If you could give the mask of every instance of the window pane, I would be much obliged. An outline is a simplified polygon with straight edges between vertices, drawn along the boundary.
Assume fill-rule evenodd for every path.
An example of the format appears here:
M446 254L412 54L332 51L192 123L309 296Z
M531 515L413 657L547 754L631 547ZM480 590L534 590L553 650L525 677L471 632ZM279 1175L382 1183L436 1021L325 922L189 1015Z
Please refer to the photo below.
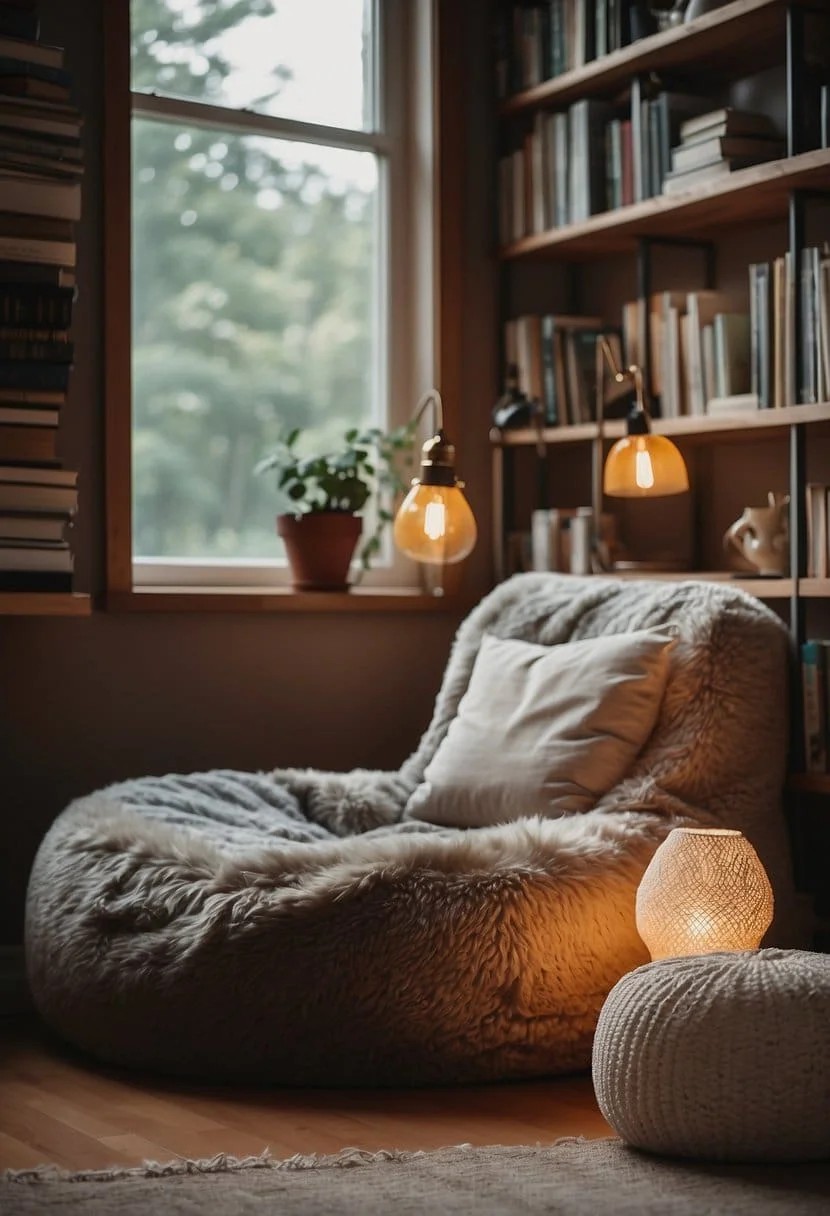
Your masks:
M371 0L228 0L220 5L213 0L131 0L133 89L181 97L305 121L364 131L373 127Z
M309 445L334 445L347 427L379 419L375 371L383 341L377 325L378 237L378 164L370 154L135 119L133 125L134 265L133 269L134 549L136 557L271 558L277 553L273 516L281 508L271 476L253 476L253 468L283 426L312 427Z

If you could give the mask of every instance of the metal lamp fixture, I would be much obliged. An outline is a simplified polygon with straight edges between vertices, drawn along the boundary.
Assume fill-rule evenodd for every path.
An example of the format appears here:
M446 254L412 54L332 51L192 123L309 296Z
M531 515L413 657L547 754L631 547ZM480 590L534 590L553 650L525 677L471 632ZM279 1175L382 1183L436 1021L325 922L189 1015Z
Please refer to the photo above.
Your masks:
M433 389L424 394L416 407L414 422L418 422L430 404L435 411L435 434L423 444L419 479L415 479L395 518L393 532L395 544L404 554L421 563L443 565L459 562L471 552L476 542L477 534L475 519L463 493L464 482L458 481L455 470L455 449L443 431L443 405L440 393Z
M634 363L623 369L617 364L607 339L603 336L599 340L601 350L619 384L631 378L635 392L635 402L627 417L627 435L615 443L609 451L604 467L603 490L608 496L629 497L656 497L682 493L689 489L688 475L683 457L675 444L665 437L651 433L650 417L646 408L642 369Z
M726 951L743 951L757 948L773 917L773 894L766 872L752 845L739 830L680 828L672 830L656 851L640 882L636 898L636 926L653 960Z

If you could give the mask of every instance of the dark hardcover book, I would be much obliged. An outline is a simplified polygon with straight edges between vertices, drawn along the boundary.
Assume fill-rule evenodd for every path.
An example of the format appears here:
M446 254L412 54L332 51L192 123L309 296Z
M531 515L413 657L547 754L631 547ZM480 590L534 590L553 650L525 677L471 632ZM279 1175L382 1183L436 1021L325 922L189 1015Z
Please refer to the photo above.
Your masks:
M0 283L0 325L7 326L59 329L68 329L71 323L73 304L76 292L75 287L61 287L46 283Z
M622 26L622 45L627 45L657 32L657 21L645 0L621 0L622 10L621 16Z
M820 92L820 136L821 146L824 150L830 147L830 84L823 82Z
M0 387L11 389L44 389L58 391L66 391L68 387L70 364L62 363L42 363L31 361L8 360L0 363Z
M55 427L59 424L59 409L55 407L44 407L29 405L25 403L12 403L0 402L0 425L13 425Z
M57 427L49 427L4 425L0 424L0 461L11 463L40 464L52 464L58 462L57 445Z
M73 577L71 573L32 571L21 572L0 570L0 591L13 592L37 592L68 593L72 592L72 581Z
M566 70L567 64L567 54L564 19L564 0L550 0L549 7L550 12L551 44L550 51L551 57L550 68L551 76L558 76Z
M555 426L560 422L557 399L555 352L555 318L550 315L542 315L541 330L543 396L545 412L545 421L548 426Z
M0 539L7 541L66 543L67 534L72 523L64 516L0 514Z
M69 88L71 81L70 73L66 69L47 63L34 62L18 58L14 58L6 54L0 54L0 77L17 77L21 76L44 81Z
M600 59L609 53L609 21L608 0L595 0L594 18L595 38L595 58Z
M771 363L772 320L771 315L770 267L768 263L756 263L749 266L750 287L751 392L757 396L760 408L769 408L772 404Z
M33 9L29 9L6 3L0 3L0 33L22 39L38 40L39 34L40 22L37 12Z
M608 103L594 99L582 99L569 108L569 148L570 222L578 222L601 211L605 206L606 198L605 175L605 151L604 128L614 115L613 107Z
M0 291L12 284L28 286L34 284L47 286L62 287L72 286L71 282L67 283L68 272L62 267L40 263L16 261L0 261Z
M47 338L43 339L17 338L0 338L0 360L21 361L34 361L61 364L71 364L74 357L74 344L68 340Z

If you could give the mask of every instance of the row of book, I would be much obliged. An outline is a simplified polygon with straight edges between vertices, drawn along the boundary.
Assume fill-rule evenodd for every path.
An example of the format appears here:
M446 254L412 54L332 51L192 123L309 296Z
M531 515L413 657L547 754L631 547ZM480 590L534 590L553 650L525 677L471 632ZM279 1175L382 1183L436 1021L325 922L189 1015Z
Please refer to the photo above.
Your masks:
M497 94L502 98L537 85L614 51L656 31L656 20L643 0L540 0L536 3L515 3L501 6L496 18L496 37L495 60Z
M830 687L830 641L813 639L803 643L801 649L801 665L805 754L807 772L825 773L830 771Z
M542 403L545 424L549 426L580 424L597 420L598 339L605 337L616 365L622 364L622 348L620 332L609 331L598 316L554 315L526 315L506 321L504 330L505 364L516 368L518 389L531 401ZM608 410L629 391L626 385L618 386L611 377L604 377L603 410Z
M768 116L727 108L711 110L708 99L695 95L665 91L641 101L631 99L624 114L618 105L596 99L582 99L562 112L537 112L521 143L498 160L499 240L503 244L586 220L590 216L658 196L693 189L705 181L746 166L782 157L785 149Z
M59 450L59 428L75 351L70 337L75 293L76 244L73 223L80 217L82 173L81 116L72 103L62 49L40 42L38 17L34 3L0 1L0 590L71 590L74 560L68 537L77 505L77 472L62 468Z
M648 368L648 389L653 408L664 418L726 414L825 401L830 397L830 251L816 247L802 249L801 270L796 283L789 254L749 266L749 312L734 308L734 297L716 290L668 290L652 294L647 301L634 300L623 305L621 327L610 326L597 316L525 315L506 322L504 332L504 363L518 368L518 387L532 401L542 402L547 425L568 425L597 419L597 339L605 334L617 360ZM796 292L801 293L801 346L796 350L793 313ZM606 375L603 401L607 413L620 393Z

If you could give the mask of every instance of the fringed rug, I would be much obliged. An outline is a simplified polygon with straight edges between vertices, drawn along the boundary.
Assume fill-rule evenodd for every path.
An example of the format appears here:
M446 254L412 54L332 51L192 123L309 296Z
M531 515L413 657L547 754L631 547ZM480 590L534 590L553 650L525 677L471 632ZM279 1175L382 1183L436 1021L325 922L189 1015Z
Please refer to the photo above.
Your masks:
M251 1216L258 1213L286 1216L462 1216L652 1216L825 1216L830 1208L830 1163L791 1166L703 1165L650 1157L626 1148L619 1141L569 1139L538 1147L454 1147L426 1153L368 1152L351 1148L335 1156L298 1156L277 1162L268 1155L240 1160L222 1155L213 1159L69 1174L53 1168L7 1172L0 1187L0 1211L5 1216L39 1216L51 1213L84 1216L194 1216Z

